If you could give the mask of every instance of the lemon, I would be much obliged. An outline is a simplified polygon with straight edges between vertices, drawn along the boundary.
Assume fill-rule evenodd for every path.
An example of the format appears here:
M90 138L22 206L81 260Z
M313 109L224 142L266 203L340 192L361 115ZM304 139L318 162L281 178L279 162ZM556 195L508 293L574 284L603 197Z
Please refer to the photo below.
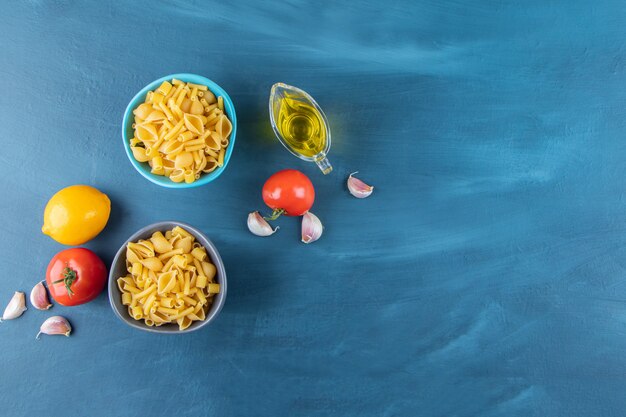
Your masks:
M92 239L100 233L106 225L110 214L110 201L107 195L92 187L84 185L73 185L60 190L48 201L44 213L44 224L42 228L42 232L58 242L67 245L80 245Z

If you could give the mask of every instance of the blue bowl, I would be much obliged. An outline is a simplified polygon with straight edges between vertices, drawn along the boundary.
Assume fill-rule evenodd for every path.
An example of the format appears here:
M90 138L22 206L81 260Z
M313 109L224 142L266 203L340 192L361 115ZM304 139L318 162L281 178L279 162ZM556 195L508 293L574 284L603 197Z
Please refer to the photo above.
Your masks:
M185 73L166 75L152 82L139 91L133 98L128 105L124 114L122 128L122 137L127 156L134 167L143 177L156 184L164 187L173 188L190 188L200 186L208 183L216 179L226 168L230 159L235 143L237 124L236 116L234 106L230 97L218 84L204 77L198 75ZM142 163L135 159L130 148L130 140L134 135L134 131L132 127L134 120L133 110L145 101L146 96L148 92L156 89L164 81L170 81L174 78L184 81L197 84L206 85L215 96L222 96L223 98L225 112L232 124L232 130L229 140L229 144L225 153L223 166L216 169L210 173L201 175L199 179L189 184L184 182L178 183L171 181L168 177L152 174L151 169L147 162Z

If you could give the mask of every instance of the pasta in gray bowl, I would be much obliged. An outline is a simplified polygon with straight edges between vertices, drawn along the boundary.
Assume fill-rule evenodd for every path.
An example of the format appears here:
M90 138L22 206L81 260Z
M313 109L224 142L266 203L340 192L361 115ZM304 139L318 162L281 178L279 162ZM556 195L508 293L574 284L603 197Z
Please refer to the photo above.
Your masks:
M141 330L158 333L176 334L192 332L208 324L216 318L225 303L227 288L226 272L221 258L215 246L202 232L190 225L175 221L164 221L143 227L127 239L117 252L110 269L108 287L109 298L112 309L121 320L130 326Z

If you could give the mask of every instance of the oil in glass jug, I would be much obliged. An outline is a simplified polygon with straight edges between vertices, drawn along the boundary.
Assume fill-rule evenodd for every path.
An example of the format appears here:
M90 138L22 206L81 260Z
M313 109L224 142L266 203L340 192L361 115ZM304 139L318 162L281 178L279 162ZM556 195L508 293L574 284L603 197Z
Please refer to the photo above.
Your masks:
M331 140L331 134L327 119L322 110L312 97L304 91L295 87L281 83L275 83L271 90L269 102L270 119L273 130L280 141L291 153L303 160L315 162L325 175L332 171L332 167L326 156L330 150Z

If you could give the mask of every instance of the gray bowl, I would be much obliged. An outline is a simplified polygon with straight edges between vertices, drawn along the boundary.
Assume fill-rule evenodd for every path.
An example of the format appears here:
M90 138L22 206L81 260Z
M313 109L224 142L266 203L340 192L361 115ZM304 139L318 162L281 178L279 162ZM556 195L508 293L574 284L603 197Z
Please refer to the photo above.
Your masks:
M227 280L223 262L215 246L201 231L185 223L174 221L165 221L146 226L139 230L127 239L118 251L114 259L109 272L108 293L111 306L116 315L129 326L142 330L157 333L176 334L192 332L208 324L215 319L223 307L225 301L227 289ZM208 255L216 268L216 280L220 285L220 292L215 297L204 321L194 321L186 330L179 330L177 324L165 324L159 327L151 327L140 321L133 319L128 313L128 308L121 303L121 294L116 281L119 277L127 276L126 263L126 247L129 242L141 239L147 239L156 231L166 232L176 226L180 226L192 234L201 245L205 247Z

